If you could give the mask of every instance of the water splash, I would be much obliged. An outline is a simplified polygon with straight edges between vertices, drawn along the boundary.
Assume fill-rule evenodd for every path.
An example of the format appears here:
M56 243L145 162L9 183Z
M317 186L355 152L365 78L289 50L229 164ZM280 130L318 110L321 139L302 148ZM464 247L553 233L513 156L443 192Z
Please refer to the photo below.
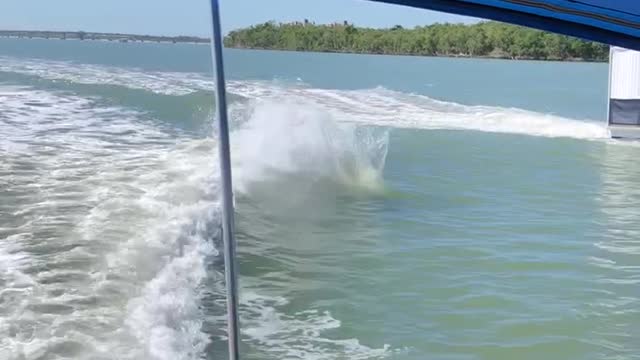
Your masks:
M301 102L287 102L279 103L267 101L254 103L250 110L251 116L233 133L232 140L236 185L239 192L248 192L251 185L256 182L288 178L296 178L309 184L326 181L333 182L349 186L373 189L379 189L382 184L382 173L388 148L389 131L384 128L367 127L337 123L329 112L312 104Z

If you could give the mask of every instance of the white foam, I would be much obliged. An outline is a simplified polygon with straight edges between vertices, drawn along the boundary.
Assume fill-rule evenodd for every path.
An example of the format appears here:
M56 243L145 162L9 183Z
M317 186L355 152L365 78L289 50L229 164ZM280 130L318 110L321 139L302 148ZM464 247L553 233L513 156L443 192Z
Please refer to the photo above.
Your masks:
M610 137L605 124L566 118L523 110L486 106L469 106L435 100L425 96L392 91L381 88L366 90L340 90L311 88L302 82L284 83L277 81L228 81L228 92L254 99L296 102L324 107L333 114L336 120L384 126L408 128L469 130L551 137L566 137L582 139L601 139ZM198 73L172 72L150 72L139 69L128 69L98 65L79 64L57 61L18 59L9 57L0 57L0 70L85 84L110 84L170 95L183 95L202 90L213 90L213 85L209 75Z
M182 255L174 258L166 264L154 279L145 285L141 296L130 301L128 306L129 312L126 322L129 327L133 329L134 334L144 344L145 356L155 359L195 359L200 357L208 342L208 337L202 333L202 327L204 316L199 304L200 294L199 285L206 276L204 260L212 251L207 245L207 239L201 239L197 243L182 244Z
M243 326L243 334L249 337L262 352L278 359L331 360L339 358L362 360L372 360L385 358L393 353L388 344L380 348L373 348L363 345L356 339L331 339L324 336L326 331L338 328L342 325L339 320L333 318L329 312L312 309L298 312L288 315L278 310L287 303L287 299L279 297L260 295L254 292L243 292L240 303L247 309L247 314L242 318Z
M82 84L97 84L122 86L169 95L184 95L202 89L201 86L209 86L207 82L203 82L203 78L194 74L185 74L150 72L146 72L139 69L125 69L116 67L36 59L27 59L7 57L0 57L0 71L10 72L30 75L52 80L59 80Z
M18 234L12 235L0 241L0 285L0 298L4 304L0 305L0 310L7 310L13 308L18 311L23 308L23 299L31 293L35 284L31 276L27 275L23 271L34 259L30 258L28 254L20 250L17 244L20 238L24 238L30 235L22 232ZM11 329L9 323L0 320L0 335L10 333ZM0 339L0 349L6 348L10 349L11 339L5 337ZM0 352L0 359L2 357Z
M0 245L0 272L7 273L18 271L31 261L26 253L19 251L19 248L14 244L22 238L28 237L29 233L18 233L6 237Z
M6 286L0 306L0 347L14 358L50 357L67 350L72 357L82 359L109 357L117 349L119 357L125 359L151 358L155 359L200 358L208 340L202 331L199 286L205 275L205 257L215 255L206 223L215 223L215 178L211 169L213 141L184 138L177 141L156 125L148 123L136 113L125 109L99 107L90 100L63 93L54 93L21 87L0 87L0 156L3 160L0 169L0 188L7 191L3 195L3 206L14 209L3 222L0 240L0 279ZM207 151L198 150L204 142ZM29 256L35 250L40 256Z
M295 174L310 182L325 179L336 181L344 184L375 188L379 187L387 151L388 141L388 131L360 128L350 124L336 123L329 112L309 104L292 103L284 101L279 103L271 102L257 102L251 107L249 119L233 133L234 172L236 176L235 186L238 191L245 192L252 182L269 180L270 177Z
M550 137L565 137L583 139L605 139L610 137L606 124L584 120L575 120L518 109L511 109L487 106L470 106L435 100L425 96L392 91L382 88L367 90L338 90L303 88L272 88L263 83L253 83L250 91L242 92L243 95L280 102L284 101L306 104L310 103L323 108L330 112L338 121L402 128L468 130Z

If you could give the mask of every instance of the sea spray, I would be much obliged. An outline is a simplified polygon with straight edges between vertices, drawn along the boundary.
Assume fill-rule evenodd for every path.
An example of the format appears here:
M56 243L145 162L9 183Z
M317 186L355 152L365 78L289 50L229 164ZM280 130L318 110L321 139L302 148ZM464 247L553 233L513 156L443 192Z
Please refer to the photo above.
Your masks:
M248 192L251 184L263 181L272 181L296 178L304 182L310 187L319 182L328 181L350 186L374 189L381 187L382 175L388 146L389 130L384 128L339 123L323 108L304 102L290 102L256 101L250 109L251 115L232 135L233 159L236 190L240 192Z

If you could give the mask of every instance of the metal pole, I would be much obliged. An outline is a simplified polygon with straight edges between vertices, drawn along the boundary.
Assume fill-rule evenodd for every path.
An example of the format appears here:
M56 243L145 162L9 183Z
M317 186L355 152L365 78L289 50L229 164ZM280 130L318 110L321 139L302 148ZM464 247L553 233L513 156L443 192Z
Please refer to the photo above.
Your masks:
M612 74L613 60L614 48L613 46L609 46L609 60L608 67L609 65L608 78L608 84L607 107L607 112L606 116L607 120L607 125L610 126L611 124L611 111L610 107L611 103L611 99L612 89L611 90L612 82Z
M212 32L211 47L215 78L216 114L218 119L219 139L219 160L222 196L222 226L224 247L225 277L227 294L228 338L229 360L239 360L239 339L238 294L235 255L234 215L230 151L225 82L222 51L223 49L219 5L218 0L210 0Z

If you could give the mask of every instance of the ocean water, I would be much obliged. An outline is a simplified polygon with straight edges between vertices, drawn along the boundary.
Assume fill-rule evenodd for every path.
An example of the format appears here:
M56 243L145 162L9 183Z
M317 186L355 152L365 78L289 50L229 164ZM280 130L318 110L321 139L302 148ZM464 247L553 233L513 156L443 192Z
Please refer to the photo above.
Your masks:
M236 204L243 358L249 359L564 359L640 359L640 148L635 142L610 141L605 124L607 69L605 64L503 61L226 50ZM0 39L0 359L222 359L226 358L223 268L219 235L218 179L208 46L196 45L141 44Z

